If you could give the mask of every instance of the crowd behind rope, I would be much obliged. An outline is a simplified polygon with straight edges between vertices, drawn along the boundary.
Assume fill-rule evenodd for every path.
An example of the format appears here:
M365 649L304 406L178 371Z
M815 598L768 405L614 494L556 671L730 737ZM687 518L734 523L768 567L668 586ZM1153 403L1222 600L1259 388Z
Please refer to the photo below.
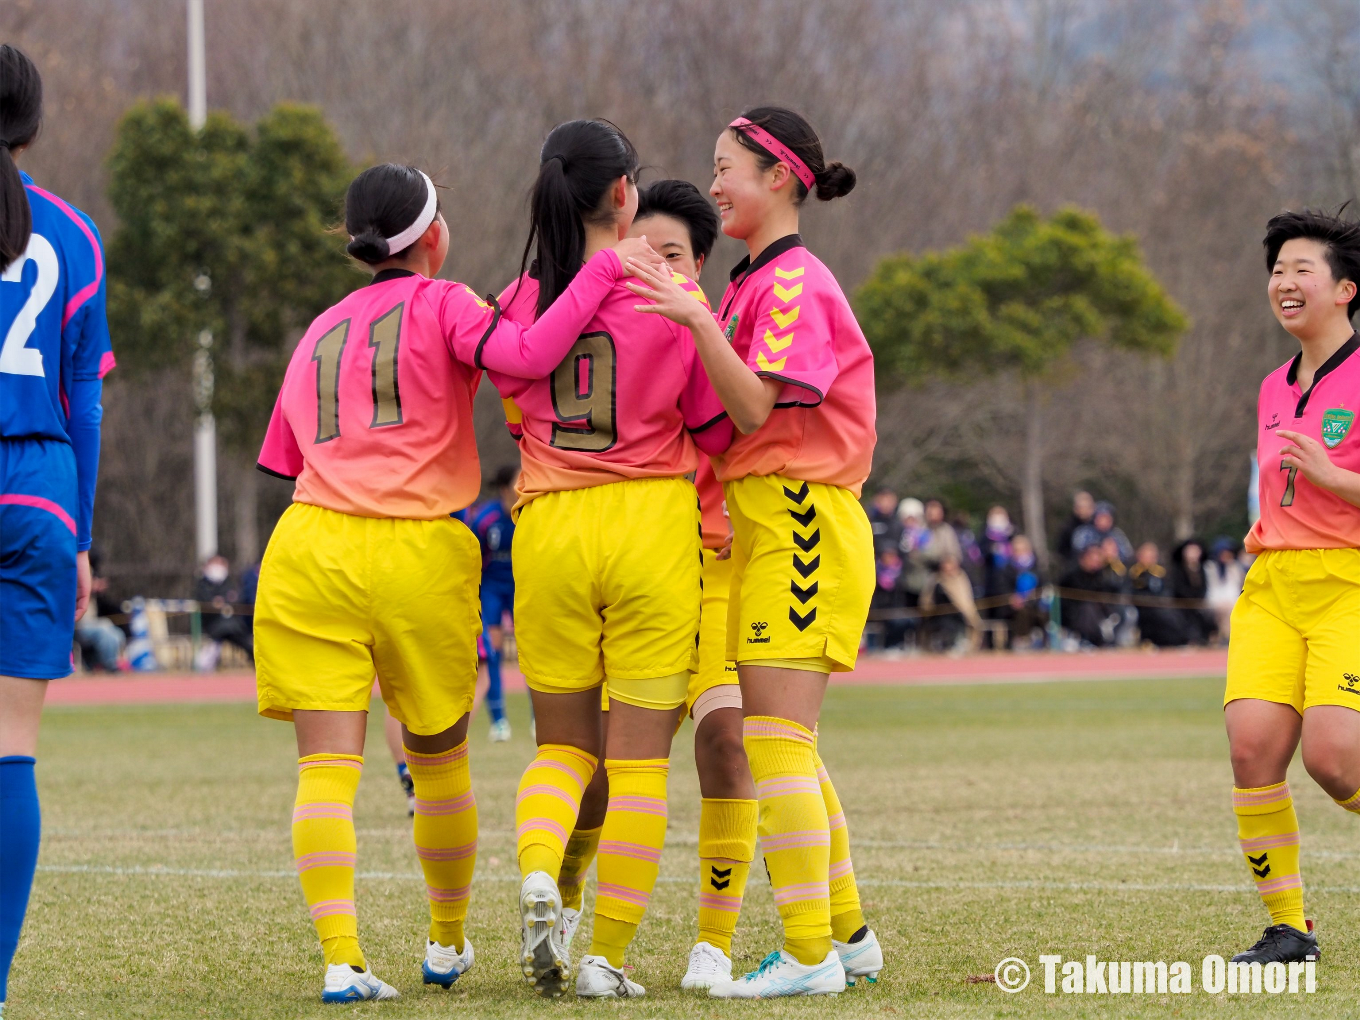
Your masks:
M1017 530L1004 506L991 506L979 531L967 513L950 514L941 499L903 498L886 488L873 495L868 510L874 533L877 585L865 642L885 650L962 651L986 645L1013 650L1200 646L1227 643L1232 607L1241 591L1249 561L1235 540L1221 536L1210 545L1197 538L1182 540L1167 555L1150 540L1135 547L1116 522L1115 507L1082 490L1074 495L1071 514L1058 535L1050 572L1040 567L1031 539Z
M1005 506L990 507L979 531L966 511L950 514L944 500L903 498L884 488L870 498L868 512L874 534L877 586L865 636L865 648L875 651L959 652L977 648L1013 650L1207 646L1227 644L1231 611L1251 560L1236 540L1221 535L1209 544L1195 537L1180 542L1167 553L1150 540L1135 547L1116 522L1116 507L1079 490L1055 544L1052 570L1040 568L1031 540L1015 526ZM253 659L252 615L258 563L234 572L225 556L215 555L199 567L192 594L201 618L201 638L193 663L198 671L215 670L227 644ZM87 671L114 672L129 668L127 652L131 620L127 605L108 599L96 548L93 555L94 595L76 630L78 659Z

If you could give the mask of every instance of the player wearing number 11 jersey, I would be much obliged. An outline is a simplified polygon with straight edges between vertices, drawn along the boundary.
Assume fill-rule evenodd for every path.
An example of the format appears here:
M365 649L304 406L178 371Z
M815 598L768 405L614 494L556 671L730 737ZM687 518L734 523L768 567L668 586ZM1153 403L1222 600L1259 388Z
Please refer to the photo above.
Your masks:
M290 361L259 461L265 471L296 480L295 501L279 521L263 559L255 618L259 711L295 723L300 756L293 838L299 876L327 962L325 1001L395 997L394 989L371 976L358 943L353 891L355 848L352 806L362 764L365 722L375 671L389 710L403 724L403 742L415 796L414 840L424 873L431 915L424 981L449 987L473 962L463 931L475 855L477 816L469 778L466 730L477 670L479 545L466 526L450 516L470 503L481 487L471 402L482 370L535 379L558 363L622 272L617 253L601 250L553 309L530 330L513 322L462 284L435 279L447 253L448 233L432 182L415 168L385 164L367 170L350 185L345 204L350 254L376 272L371 282L316 318Z
M1285 773L1299 744L1307 771L1342 808L1360 814L1360 431L1352 427L1360 407L1360 342L1350 318L1360 307L1360 224L1311 211L1277 215L1268 224L1265 242L1271 306L1281 325L1300 342L1301 351L1265 379L1260 390L1257 447L1261 515L1246 538L1246 550L1257 554L1232 615L1225 706L1234 775L1233 799L1241 850L1272 921L1260 940L1234 960L1265 963L1316 959L1319 947L1304 913L1299 827Z

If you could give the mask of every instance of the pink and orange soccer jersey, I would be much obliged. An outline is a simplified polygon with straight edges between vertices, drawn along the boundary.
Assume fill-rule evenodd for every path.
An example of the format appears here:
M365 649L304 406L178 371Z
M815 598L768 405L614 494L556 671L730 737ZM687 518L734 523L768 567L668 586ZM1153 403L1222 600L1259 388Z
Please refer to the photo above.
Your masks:
M540 323L528 330L460 283L431 279L403 270L387 270L319 316L298 344L287 370L259 458L261 469L296 481L294 500L357 516L434 519L468 506L480 490L481 474L473 429L472 401L482 370L495 371L502 379L545 376L557 365L623 273L617 254L610 249L596 255Z
M736 351L758 375L786 383L768 421L751 435L737 435L726 453L715 459L719 479L726 482L752 475L773 475L845 487L858 496L869 474L876 440L873 354L833 274L805 248L799 235L792 234L770 244L752 264L746 259L736 267L719 308L719 322Z
M1317 371L1310 389L1304 393L1296 380L1300 355L1267 376L1261 387L1258 404L1259 518L1246 536L1245 547L1251 554L1270 550L1360 548L1360 508L1310 482L1302 473L1281 463L1280 451L1287 443L1277 435L1279 429L1301 432L1321 442L1332 462L1349 471L1360 471L1360 431L1352 427L1360 407L1360 336L1354 335Z
M608 294L569 352L543 379L527 380L490 370L487 375L507 402L507 421L520 439L522 466L519 487L521 505L543 494L602 485L630 479L685 476L697 468L700 450L713 454L728 447L732 426L706 375L689 331L662 317L636 312L637 298L620 283ZM534 321L538 283L527 276L508 287L501 297L506 318L526 323ZM677 276L692 293L707 304L696 284Z

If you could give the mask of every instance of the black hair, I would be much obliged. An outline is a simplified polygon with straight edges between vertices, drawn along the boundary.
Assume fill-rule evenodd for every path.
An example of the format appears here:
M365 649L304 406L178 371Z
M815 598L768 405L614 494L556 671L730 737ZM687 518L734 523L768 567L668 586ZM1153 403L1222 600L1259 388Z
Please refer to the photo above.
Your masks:
M600 222L610 214L600 209L605 193L620 176L635 182L640 162L634 146L617 126L603 119L583 119L561 123L549 133L541 149L539 172L531 193L531 225L521 261L521 278L537 241L535 265L539 284L537 315L542 315L568 286L581 267L585 251L585 222Z
M27 194L11 151L29 144L39 131L42 115L42 80L37 67L24 53L8 44L0 45L0 150L4 151L0 159L0 271L6 269L26 250L32 230L32 216Z
M711 252L721 227L721 220L711 204L691 182L677 179L664 179L652 183L640 190L636 219L659 214L670 216L686 224L696 262L707 258Z
M517 466L507 464L499 467L493 477L492 485L497 492L511 485L514 481L520 470Z
M428 201L428 191L422 173L414 166L383 163L369 168L358 175L348 187L345 200L345 227L351 238L347 246L348 254L366 264L375 265L393 257L402 258L414 246L414 242L398 252L390 252L385 238L397 235L414 223ZM437 199L436 216L440 206Z
M1287 241L1300 238L1314 241L1322 245L1333 277L1337 282L1348 280L1357 284L1357 294L1348 305L1348 317L1353 317L1360 308L1360 221L1343 219L1344 205L1334 214L1314 209L1305 209L1300 212L1287 211L1272 217L1268 222L1263 242L1267 272L1273 272L1280 250Z
M820 138L806 119L796 112L781 107L756 107L741 115L755 126L762 128L790 149L805 165L814 177L816 197L823 202L848 194L855 186L857 178L854 171L838 161L826 162ZM780 161L740 128L731 128L739 143L756 155L759 170L766 171ZM809 189L795 175L794 180L798 204L807 198Z

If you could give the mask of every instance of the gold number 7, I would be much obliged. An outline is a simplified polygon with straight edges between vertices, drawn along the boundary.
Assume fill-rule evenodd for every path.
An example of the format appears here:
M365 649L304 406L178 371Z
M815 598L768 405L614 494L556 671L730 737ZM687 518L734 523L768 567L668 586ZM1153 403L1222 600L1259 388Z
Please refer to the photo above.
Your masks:
M1280 470L1288 472L1287 479L1286 488L1279 505L1282 507L1287 507L1292 505L1295 495L1295 481L1298 470L1298 467L1290 466L1282 462L1280 466Z

